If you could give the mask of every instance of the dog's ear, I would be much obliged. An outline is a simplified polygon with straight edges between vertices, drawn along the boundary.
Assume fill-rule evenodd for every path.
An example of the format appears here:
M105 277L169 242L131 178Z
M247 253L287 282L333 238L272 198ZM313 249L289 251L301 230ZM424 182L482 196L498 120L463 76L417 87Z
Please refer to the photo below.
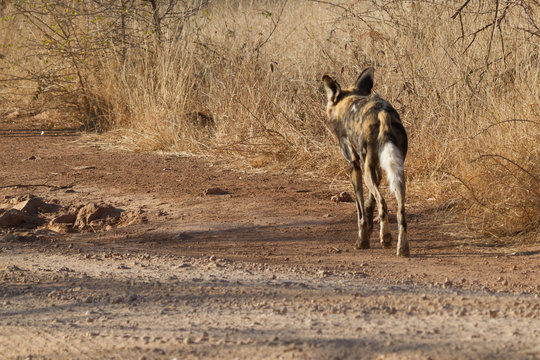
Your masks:
M362 72L358 78L355 84L355 88L357 93L360 95L366 96L370 94L374 84L373 77L374 79L374 69L373 67L369 67Z
M341 88L339 84L333 79L329 76L328 75L324 75L322 80L323 80L324 85L327 95L328 101L332 102L332 103L336 104L338 97L339 96L341 92Z

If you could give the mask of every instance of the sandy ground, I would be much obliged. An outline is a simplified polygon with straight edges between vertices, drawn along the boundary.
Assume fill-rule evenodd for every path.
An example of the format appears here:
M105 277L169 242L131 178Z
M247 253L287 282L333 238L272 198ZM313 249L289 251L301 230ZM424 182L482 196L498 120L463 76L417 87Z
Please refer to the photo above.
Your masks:
M0 119L0 223L8 213L17 215L20 221L0 228L0 358L41 359L105 358L162 359L220 358L225 359L419 359L540 358L540 245L495 246L491 243L466 236L437 205L411 193L407 207L412 258L396 258L394 250L382 250L374 233L369 250L353 250L356 233L355 206L351 203L330 201L332 196L351 189L345 180L315 179L299 174L254 173L231 170L218 160L104 149L71 130L43 132L28 124L22 129L14 119ZM102 217L80 209L110 209ZM31 196L42 205L28 209ZM391 229L395 235L395 217L390 216Z

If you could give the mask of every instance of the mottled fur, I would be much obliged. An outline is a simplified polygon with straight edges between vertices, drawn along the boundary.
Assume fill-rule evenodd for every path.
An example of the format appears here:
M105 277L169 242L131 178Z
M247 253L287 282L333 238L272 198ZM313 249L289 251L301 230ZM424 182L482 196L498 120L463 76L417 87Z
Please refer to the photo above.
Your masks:
M382 170L386 173L391 191L395 194L398 204L397 216L399 232L397 254L403 256L409 256L409 247L407 237L407 226L405 216L405 181L403 164L407 153L407 136L398 113L388 102L372 92L374 68L368 68L362 72L353 87L343 90L338 83L327 75L322 78L328 97L327 110L330 127L339 140L340 147L344 157L351 164L351 181L353 185L358 213L359 236L356 244L356 248L369 248L369 240L373 227L373 214L375 203L377 204L380 218L380 241L384 248L391 247L392 238L388 228L388 213L386 203L379 190ZM369 194L364 206L362 182L362 175L369 191Z

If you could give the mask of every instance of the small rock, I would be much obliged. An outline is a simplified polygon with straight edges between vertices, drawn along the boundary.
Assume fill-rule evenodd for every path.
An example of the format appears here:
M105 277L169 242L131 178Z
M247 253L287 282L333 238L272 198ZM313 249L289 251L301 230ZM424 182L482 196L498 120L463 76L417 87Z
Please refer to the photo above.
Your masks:
M492 318L496 318L498 316L499 310L494 309L490 309L488 312L489 316Z
M339 254L343 251L342 250L337 248L337 247L332 246L331 249L332 251L338 254Z
M216 340L213 342L213 345L217 345L218 346L224 344L226 340L225 338L221 338Z
M274 309L274 313L282 315L285 315L286 314L288 310L287 307L284 306L276 309Z
M446 277L444 284L443 282L443 286L444 288L448 288L452 286L453 284L453 282L447 278Z
M67 224L63 223L59 224L50 224L50 222L47 226L49 230L50 230L57 233L67 233L72 231L72 229L73 229L71 224Z
M37 214L39 212L50 212L55 210L58 206L53 205L45 203L42 198L38 197L33 197L29 199L21 202L13 206L13 209L17 210L22 211L28 214L33 215Z
M348 193L344 191L345 192L341 192L339 195L335 195L331 197L331 201L336 202L352 202L354 201L351 195Z
M317 274L320 277L326 277L330 275L331 275L330 271L322 269L318 271Z
M127 301L130 302L136 301L138 298L139 297L135 294L131 294L127 297Z
M183 341L184 344L189 345L194 343L194 341L190 338L192 337L186 337Z
M143 209L134 209L123 212L120 216L119 223L118 225L123 227L138 224L147 223L148 219Z
M87 170L96 169L96 167L94 166L78 166L71 168L76 171L83 170Z
M159 210L157 214L158 217L167 216L168 214L167 212L160 210Z
M118 304L124 301L124 298L121 296L116 296L111 299L111 304Z
M218 187L213 187L215 188L209 188L204 190L203 193L204 196L213 195L225 195L230 194L229 192Z
M208 340L208 334L207 332L203 332L203 334L195 340L195 342L200 343L205 341Z
M88 296L82 300L84 301L82 302L87 303L92 303L94 302L94 298L92 296Z
M39 225L42 221L37 217L31 216L24 212L20 210L16 209L11 209L4 212L0 217L0 227L8 228L12 228L27 224L34 225Z
M65 215L61 215L54 218L49 222L49 225L62 224L72 224L76 221L76 217L77 218L75 214L63 214Z
M80 229L83 229L93 221L96 220L115 219L119 219L122 210L118 209L111 205L91 203L79 209L74 226Z
M16 109L12 111L6 115L7 120L8 119L12 119L17 118L20 114L19 110L17 109Z

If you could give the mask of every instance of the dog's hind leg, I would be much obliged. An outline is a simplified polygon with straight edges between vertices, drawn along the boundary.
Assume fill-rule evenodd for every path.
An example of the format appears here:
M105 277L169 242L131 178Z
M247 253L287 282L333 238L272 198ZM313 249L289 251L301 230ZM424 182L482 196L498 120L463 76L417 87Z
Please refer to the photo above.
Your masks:
M410 255L408 240L407 235L407 225L405 217L405 190L406 192L405 180L403 179L399 186L396 190L396 196L398 207L397 214L397 218L399 233L398 238L397 251L397 255L400 256L409 257Z
M364 201L362 183L362 172L358 161L351 162L351 169L350 178L354 189L356 206L357 206L358 226L358 238L356 244L356 249L366 249L370 247L369 241L372 230L372 219L370 223L367 217L369 217L364 206Z
M376 155L368 149L364 169L364 176L366 183L371 195L375 198L378 208L380 223L380 241L384 249L385 248L390 248L392 244L392 237L389 230L388 221L388 212L386 203L380 192L378 187L380 176L380 174L377 170L377 162Z

